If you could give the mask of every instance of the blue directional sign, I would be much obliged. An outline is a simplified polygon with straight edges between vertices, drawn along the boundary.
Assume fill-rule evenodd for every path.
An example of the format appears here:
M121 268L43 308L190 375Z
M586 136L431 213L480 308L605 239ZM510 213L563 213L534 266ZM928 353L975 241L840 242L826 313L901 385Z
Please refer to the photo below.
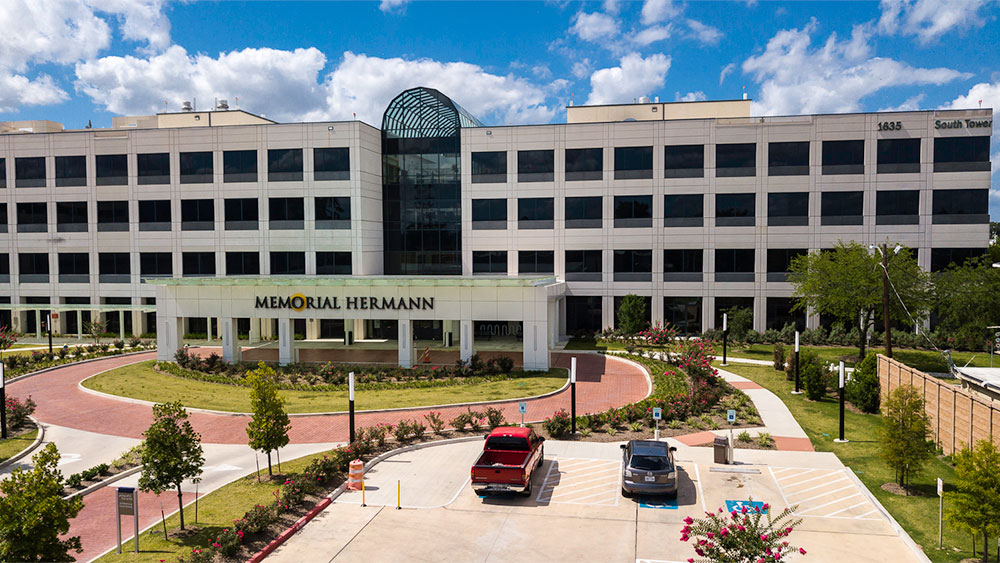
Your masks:
M745 500L726 500L726 508L728 512L737 511L741 511L743 507L746 507L748 511L752 510L756 508L766 513L767 511L763 508L764 502Z
M519 410L519 413L524 414L526 413L527 407L527 403L525 402L519 402L518 406Z
M727 411L727 421L731 424L735 422L736 418L736 410L730 409L728 410Z

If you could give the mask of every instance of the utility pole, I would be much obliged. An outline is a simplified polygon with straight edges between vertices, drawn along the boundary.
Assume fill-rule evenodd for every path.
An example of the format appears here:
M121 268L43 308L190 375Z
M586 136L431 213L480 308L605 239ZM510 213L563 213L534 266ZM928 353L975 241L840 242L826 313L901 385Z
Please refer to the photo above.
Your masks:
M883 278L882 299L885 336L886 357L892 358L891 328L890 326L889 307L888 268L887 270L888 263L887 244L883 243L882 248L882 256Z

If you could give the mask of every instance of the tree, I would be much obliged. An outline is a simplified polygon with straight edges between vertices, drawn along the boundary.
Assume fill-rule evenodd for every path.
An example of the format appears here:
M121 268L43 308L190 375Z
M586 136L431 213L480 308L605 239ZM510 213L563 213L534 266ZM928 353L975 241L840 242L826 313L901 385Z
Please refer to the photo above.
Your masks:
M846 399L863 412L873 414L878 413L880 401L880 384L877 371L877 355L870 352L860 363L856 365L850 380L846 382L845 391Z
M934 444L928 441L930 434L930 420L924 408L924 401L914 387L906 385L893 390L888 396L883 406L883 426L880 433L880 452L883 459L895 472L895 479L902 488L908 488L909 480L912 475L920 472L923 466L932 455Z
M70 527L69 520L77 516L84 504L80 497L63 500L63 478L57 467L60 457L55 443L48 443L44 449L32 457L32 469L15 468L9 478L0 482L0 561L75 561L68 551L82 552L80 536L75 536L60 540L60 536L68 533Z
M800 361L800 379L805 390L807 398L814 401L822 400L826 396L828 385L829 376L825 366L816 353L808 349L801 352Z
M859 347L859 359L865 356L866 336L880 313L882 305L882 275L881 256L858 243L839 241L832 250L825 250L795 257L790 264L788 278L794 289L794 297L800 298L792 309L799 310L811 308L818 313L846 321L849 326L858 326L860 330ZM909 323L922 321L930 307L932 295L929 275L919 267L913 253L905 246L897 253L890 251L887 268L890 281L890 319ZM905 304L905 310L899 301Z
M983 537L983 552L982 561L987 561L988 556L989 536L995 536L1000 530L1000 452L989 440L980 440L973 449L965 447L954 455L957 491L946 495L949 523L969 530Z
M990 334L985 327L1000 324L1000 317L996 316L1000 308L1000 269L992 267L992 259L986 256L966 260L962 265L953 265L935 275L934 285L935 301L938 323L936 330L940 333L946 333L962 348L983 350L987 345Z
M107 330L107 323L99 318L94 318L92 321L85 323L83 327L88 336L94 340L95 345L100 345L102 336Z
M291 425L284 406L285 400L279 396L275 380L275 371L261 361L256 369L248 374L247 380L251 388L251 405L253 416L246 429L250 447L267 453L269 475L273 475L271 461L271 451L289 444L288 431Z
M620 304L617 312L618 328L628 339L630 343L634 340L635 336L649 324L646 318L646 305L645 301L642 297L632 294L625 295Z
M145 439L142 454L143 469L139 481L139 488L144 491L150 491L159 494L170 488L176 488L180 512L180 529L184 529L183 503L181 485L186 478L196 482L200 481L204 459L199 434L194 431L189 421L187 413L179 401L168 403L158 404L153 407L154 422L143 434Z
M693 540L693 547L696 554L712 562L741 563L757 563L763 561L781 561L786 556L797 551L804 555L806 550L791 545L787 539L795 527L802 523L801 518L793 519L795 506L787 508L772 518L769 504L745 506L727 513L720 508L718 512L706 512L706 519L688 517L684 519L685 526L681 530L681 541Z

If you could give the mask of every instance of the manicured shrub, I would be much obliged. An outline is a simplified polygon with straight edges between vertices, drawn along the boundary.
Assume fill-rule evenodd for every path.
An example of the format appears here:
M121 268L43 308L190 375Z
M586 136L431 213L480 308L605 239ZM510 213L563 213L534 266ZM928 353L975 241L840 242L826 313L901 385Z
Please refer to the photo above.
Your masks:
M29 395L23 402L15 397L7 397L5 405L7 426L8 430L16 429L27 422L29 417L35 410L36 404Z
M825 368L814 352L808 350L800 352L800 380L805 389L806 396L811 400L820 400L826 395L829 377Z
M440 434L443 430L445 425L440 412L432 411L424 415L424 417L433 432Z
M485 411L485 416L487 420L487 424L490 430L500 426L504 426L506 423L503 413L500 409L493 407L487 407Z
M571 426L571 422L569 414L565 409L561 409L543 421L543 427L548 434L553 437L560 437L568 433Z
M785 367L785 350L784 345L779 342L774 344L772 358L774 371L784 371Z
M845 390L845 398L859 409L867 413L878 413L880 404L880 385L877 370L877 354L869 353L854 369L851 380L846 383Z

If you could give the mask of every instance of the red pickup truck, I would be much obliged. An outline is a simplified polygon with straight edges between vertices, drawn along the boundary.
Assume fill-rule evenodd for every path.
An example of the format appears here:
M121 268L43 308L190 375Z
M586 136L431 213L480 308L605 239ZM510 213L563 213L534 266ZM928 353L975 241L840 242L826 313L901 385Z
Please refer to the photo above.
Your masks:
M474 491L480 494L507 492L519 492L526 496L530 496L532 487L531 479L536 468L540 467L544 458L543 437L538 436L531 428L511 427L496 427L485 439L484 450L471 469L471 481Z

